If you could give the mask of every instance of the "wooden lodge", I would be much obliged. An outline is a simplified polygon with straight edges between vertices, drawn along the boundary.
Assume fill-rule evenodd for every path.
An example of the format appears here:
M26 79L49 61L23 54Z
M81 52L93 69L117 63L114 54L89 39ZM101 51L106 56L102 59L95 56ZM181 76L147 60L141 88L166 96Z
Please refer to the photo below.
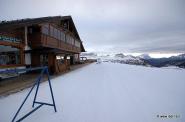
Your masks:
M79 54L85 51L84 47L78 33L71 16L56 16L52 17L46 17L30 19L26 19L9 21L2 21L0 24L0 69L4 68L19 67L29 67L48 66L51 73L57 73L65 71L69 69L72 64L78 63L80 59Z

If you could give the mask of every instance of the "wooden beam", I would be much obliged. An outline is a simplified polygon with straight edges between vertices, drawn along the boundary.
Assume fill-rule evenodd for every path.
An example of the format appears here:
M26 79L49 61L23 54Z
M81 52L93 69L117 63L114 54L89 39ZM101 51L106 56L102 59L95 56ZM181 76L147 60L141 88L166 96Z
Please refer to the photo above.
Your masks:
M8 65L0 65L0 68L12 68L20 66L26 66L23 64L10 64Z
M0 45L9 46L15 47L21 49L19 48L24 48L24 45L22 44L9 42L4 41L0 41Z

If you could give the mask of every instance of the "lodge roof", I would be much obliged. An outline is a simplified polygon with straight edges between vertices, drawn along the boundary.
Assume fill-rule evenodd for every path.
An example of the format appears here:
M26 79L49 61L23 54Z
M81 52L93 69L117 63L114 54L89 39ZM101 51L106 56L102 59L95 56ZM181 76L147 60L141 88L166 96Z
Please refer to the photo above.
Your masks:
M21 27L35 25L45 23L52 23L60 25L60 22L63 20L69 20L74 29L75 33L77 34L77 38L80 39L79 35L73 21L71 16L51 16L47 17L33 18L20 19L18 20L6 21L1 21L0 24L0 31L5 31L3 30L10 29L19 28Z
M78 33L72 18L71 16L50 16L48 17L32 18L21 19L17 20L7 21L1 21L0 24L0 32L2 32L6 30L19 28L26 26L30 26L44 23L51 23L59 25L61 24L61 21L69 20L69 21L72 26L74 30L74 32L77 38L81 41L80 37ZM81 44L82 50L85 51L83 44Z

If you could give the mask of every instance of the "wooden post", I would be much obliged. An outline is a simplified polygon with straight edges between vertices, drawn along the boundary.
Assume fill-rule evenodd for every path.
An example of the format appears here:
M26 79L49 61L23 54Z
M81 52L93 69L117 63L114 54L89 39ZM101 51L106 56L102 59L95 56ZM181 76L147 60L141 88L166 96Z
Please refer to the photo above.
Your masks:
M40 66L40 54L38 53L32 53L31 58L32 56L31 61L31 65L35 67L36 66Z
M49 53L48 56L48 65L50 73L52 73L52 74L56 72L56 68L55 70L56 64L56 55L53 53Z
M23 65L25 64L24 59L24 52L22 48L20 50L20 64Z
M28 32L27 28L28 29L26 25L24 28L24 43L25 45L24 50L27 51L32 49L28 46L28 36L27 38L28 33L27 30ZM25 55L24 53L24 59L25 59L24 63L27 65L31 65L31 57L30 53L26 53Z

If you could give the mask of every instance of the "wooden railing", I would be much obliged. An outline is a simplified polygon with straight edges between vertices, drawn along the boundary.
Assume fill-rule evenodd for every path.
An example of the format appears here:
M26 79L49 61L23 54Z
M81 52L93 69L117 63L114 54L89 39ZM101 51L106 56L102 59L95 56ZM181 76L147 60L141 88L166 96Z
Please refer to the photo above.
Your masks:
M53 37L40 33L36 33L34 34L33 34L29 36L29 40L31 41L31 45L33 48L38 47L42 47L40 46L46 47L60 49L62 51L66 51L74 53L80 53L81 49L80 51L80 48L70 44L66 43L65 41L59 40Z

